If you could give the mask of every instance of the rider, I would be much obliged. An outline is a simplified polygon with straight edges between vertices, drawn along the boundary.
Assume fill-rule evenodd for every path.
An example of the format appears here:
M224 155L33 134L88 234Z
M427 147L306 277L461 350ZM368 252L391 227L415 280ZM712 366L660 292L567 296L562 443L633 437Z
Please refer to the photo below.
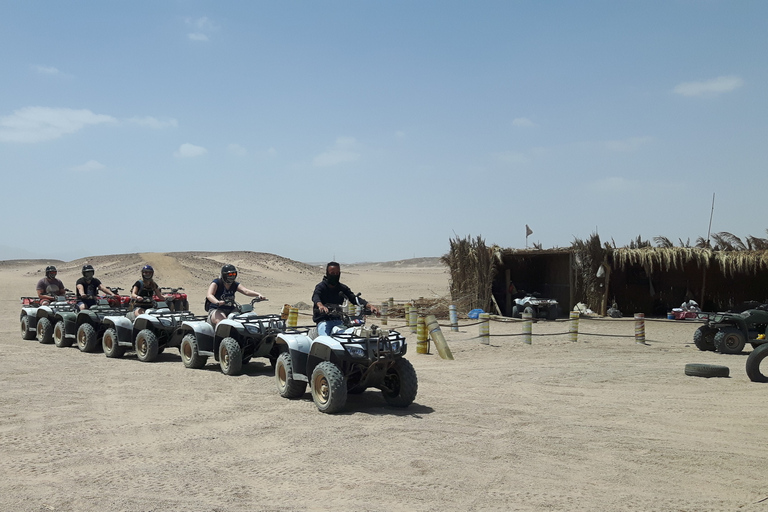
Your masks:
M82 267L82 273L83 277L77 280L76 285L77 306L81 310L87 309L96 304L96 296L99 290L109 296L116 295L110 290L102 285L101 281L94 277L94 269L92 265L87 264Z
M368 306L373 313L378 315L378 309L360 297L354 295L350 288L339 281L340 277L340 264L332 260L326 265L326 274L321 282L317 284L312 295L313 311L313 320L317 325L318 335L330 335L334 327L344 324L342 320L329 314L329 305L339 307L345 299L364 308Z
M135 317L144 313L146 304L151 302L153 296L161 296L161 291L157 283L153 280L154 270L152 266L147 264L141 270L142 279L135 282L131 289L131 297L134 308L133 310ZM140 307L138 304L144 304Z
M57 270L55 266L51 265L46 267L45 272L45 277L39 280L36 286L36 289L41 305L47 305L54 300L56 296L64 296L66 292L66 289L63 284L62 281L56 278Z
M222 267L220 277L213 280L209 287L206 297L205 304L205 310L209 312L208 321L211 325L216 326L220 321L225 319L227 315L235 310L234 301L235 293L239 291L245 295L263 300L266 298L263 295L255 291L249 290L236 281L237 271L234 265L227 264Z

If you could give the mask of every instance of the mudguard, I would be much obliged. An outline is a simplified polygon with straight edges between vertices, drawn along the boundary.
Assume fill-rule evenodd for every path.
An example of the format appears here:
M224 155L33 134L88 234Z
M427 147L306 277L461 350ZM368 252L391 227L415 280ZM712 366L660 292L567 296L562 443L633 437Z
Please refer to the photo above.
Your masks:
M114 328L116 331L119 344L120 343L127 343L132 344L133 340L132 336L133 326L132 322L126 316L107 316L103 318L102 322L106 328Z
M312 339L305 334L291 334L281 333L276 336L276 344L286 346L291 358L293 369L293 376L295 380L308 381L307 370L307 365L310 348L312 344Z
M214 331L213 326L206 321L184 321L182 323L181 330L183 331L183 335L190 334L190 333L195 335L198 346L198 350L202 352L213 352L214 340Z

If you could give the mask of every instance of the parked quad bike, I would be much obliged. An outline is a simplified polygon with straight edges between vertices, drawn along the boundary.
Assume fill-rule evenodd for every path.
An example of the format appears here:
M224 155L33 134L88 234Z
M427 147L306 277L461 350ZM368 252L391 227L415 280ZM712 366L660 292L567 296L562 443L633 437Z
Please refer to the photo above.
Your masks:
M107 287L114 295L105 297L111 307L129 307L131 299L129 295L121 295L119 292L123 290L123 288L117 287Z
M249 363L252 358L261 357L267 358L273 367L280 352L275 343L277 335L285 330L285 321L278 315L258 315L253 310L253 304L267 299L254 298L251 303L241 305L234 301L229 301L223 305L236 308L227 318L219 322L215 328L205 320L187 321L182 324L183 338L181 342L180 353L185 367L196 369L204 367L209 357L213 356L220 366L222 372L227 375L237 375L241 373L242 366Z
M278 335L277 343L280 351L275 367L275 379L279 394L285 398L298 398L304 395L308 383L318 411L335 414L344 408L348 394L358 394L371 387L380 389L387 404L397 407L408 407L415 399L418 388L417 375L411 363L404 357L407 351L406 338L396 331L381 329L374 324L369 328L365 326L365 315L371 312L364 308L358 316L347 315L341 307L331 308L331 315L342 320L345 327L336 327L331 335L318 336L316 328L290 331Z
M29 300L36 298L26 297L22 297L22 307L20 315L20 326L22 339L27 340L37 339L41 344L48 344L54 342L54 326L57 320L57 314L64 313L75 312L77 308L74 302L73 295L68 294L63 296L57 296L54 301L46 305L40 306L40 301Z
M706 351L717 351L724 354L738 354L742 352L747 342L756 348L766 343L768 334L768 310L760 308L747 310L741 313L721 312L709 314L706 323L698 328L694 333L693 338L694 343L699 350Z
M179 287L180 288L162 287L161 290L165 302L172 311L189 311L189 305L186 293L182 293L185 288Z
M53 341L58 348L70 347L75 341L82 352L94 352L99 346L106 327L104 320L106 316L125 316L130 310L124 306L113 306L107 298L101 297L85 297L96 299L97 303L89 308L81 311L76 308L72 311L64 311L56 313L53 334ZM113 301L114 304L120 301Z
M189 312L175 312L170 310L164 302L148 298L142 298L133 305L145 309L142 314L136 315L132 312L124 316L107 316L103 319L104 329L101 339L104 352L107 357L114 358L120 358L128 351L135 351L138 359L144 362L150 362L156 360L157 356L169 347L180 347L182 339L185 333L182 328L183 322L198 320L205 317L197 317Z
M560 308L558 302L553 299L549 299L541 298L536 292L532 295L526 295L525 297L514 299L515 303L512 309L512 317L521 319L522 313L530 313L534 319L539 318L545 318L551 320L556 320L560 314Z

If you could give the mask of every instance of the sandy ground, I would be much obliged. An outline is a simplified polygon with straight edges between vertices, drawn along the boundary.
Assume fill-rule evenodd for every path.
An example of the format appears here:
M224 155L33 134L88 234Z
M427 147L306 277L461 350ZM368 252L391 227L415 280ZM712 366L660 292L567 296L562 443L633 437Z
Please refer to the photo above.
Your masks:
M569 342L566 321L535 323L532 345L522 343L520 323L492 322L490 346L478 343L479 327L464 319L458 332L442 328L456 360L416 353L415 336L405 327L410 344L409 357L419 376L419 391L415 403L405 410L388 407L375 389L350 397L344 413L328 416L317 411L308 392L301 400L285 400L277 394L268 361L255 360L237 377L224 376L213 361L202 370L185 369L176 350L165 351L155 363L140 363L132 353L119 360L22 340L19 331L19 296L31 294L45 262L0 262L2 317L0 332L0 511L10 511L480 510L561 511L749 511L768 510L768 444L761 440L766 429L766 386L749 382L744 370L746 354L731 356L699 352L690 342L696 324L671 321L647 322L645 346L634 342L634 322L623 320L580 321L580 340ZM193 310L202 313L203 291L224 260L238 265L242 282L271 298L257 307L261 313L278 313L283 303L309 302L312 289L321 274L318 269L270 255L178 253L91 258L104 284L129 288L144 261L154 264L160 285L185 287ZM369 265L343 267L343 280L370 301L445 296L449 279L443 268ZM684 375L684 364L693 362L729 365L732 377L706 379ZM64 284L72 288L84 261L57 263Z

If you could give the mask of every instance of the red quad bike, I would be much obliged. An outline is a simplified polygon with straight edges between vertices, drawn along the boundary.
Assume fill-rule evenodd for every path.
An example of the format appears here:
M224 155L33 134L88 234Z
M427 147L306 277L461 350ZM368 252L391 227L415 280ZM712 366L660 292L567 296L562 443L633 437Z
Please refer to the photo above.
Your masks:
M109 290L116 295L104 297L108 302L109 306L116 308L121 308L119 307L127 308L130 303L130 295L124 295L118 293L123 290L123 288L117 287L108 287Z
M163 299L166 303L171 311L189 311L189 306L186 293L182 293L184 288L161 287L161 291L163 295Z

